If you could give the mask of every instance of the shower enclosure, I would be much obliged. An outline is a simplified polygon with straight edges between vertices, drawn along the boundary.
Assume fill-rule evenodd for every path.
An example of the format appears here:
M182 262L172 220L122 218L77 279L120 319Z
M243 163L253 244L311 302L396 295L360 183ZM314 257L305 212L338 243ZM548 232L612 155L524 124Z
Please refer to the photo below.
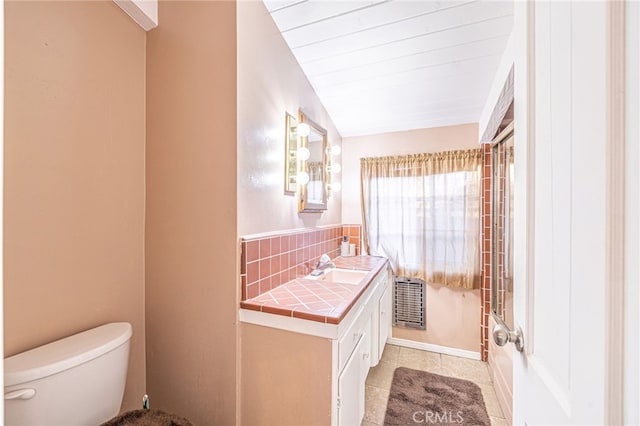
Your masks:
M492 146L492 187L491 274L491 310L498 324L501 320L509 329L514 330L513 315L513 207L514 193L513 189L514 175L514 145L513 122L497 137Z

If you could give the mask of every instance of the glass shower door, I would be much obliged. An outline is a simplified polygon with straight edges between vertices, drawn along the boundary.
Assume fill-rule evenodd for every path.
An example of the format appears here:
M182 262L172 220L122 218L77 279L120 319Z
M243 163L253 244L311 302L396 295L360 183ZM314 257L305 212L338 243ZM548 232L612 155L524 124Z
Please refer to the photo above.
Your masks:
M512 125L501 133L492 147L492 227L491 238L492 242L491 277L492 286L491 309L497 323L499 318L510 329L514 329L513 312L513 226L514 140Z

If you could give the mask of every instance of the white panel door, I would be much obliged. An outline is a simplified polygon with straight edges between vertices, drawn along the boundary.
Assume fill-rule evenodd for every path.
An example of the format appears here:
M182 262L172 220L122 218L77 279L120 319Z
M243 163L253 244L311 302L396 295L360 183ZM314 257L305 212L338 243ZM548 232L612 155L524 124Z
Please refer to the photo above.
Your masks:
M382 356L386 343L388 337L390 336L392 319L391 291L390 289L391 285L388 284L379 300L378 315L379 315L378 322L379 326L378 335L378 359L376 360L376 364Z
M515 195L514 310L516 323L524 332L524 352L514 352L514 424L540 425L605 424L605 340L607 163L606 23L607 11L605 2L563 2L516 2L515 19L516 42L515 85Z
M350 426L357 425L361 420L359 417L360 406L359 402L359 396L361 384L360 356L362 345L362 339L352 354L339 377L338 382L338 426Z
M365 382L369 368L371 352L371 319L369 318L358 343L341 373L338 379L338 396L339 400L338 409L338 426L359 426L364 416L365 400Z
M361 339L361 349L356 351L354 355L358 356L360 367L360 377L358 391L358 397L357 401L358 407L358 421L355 426L359 426L364 417L365 411L365 383L370 367L371 359L371 355L373 351L372 342L372 336L371 332L373 325L373 316L371 316L365 327L366 332L364 334Z

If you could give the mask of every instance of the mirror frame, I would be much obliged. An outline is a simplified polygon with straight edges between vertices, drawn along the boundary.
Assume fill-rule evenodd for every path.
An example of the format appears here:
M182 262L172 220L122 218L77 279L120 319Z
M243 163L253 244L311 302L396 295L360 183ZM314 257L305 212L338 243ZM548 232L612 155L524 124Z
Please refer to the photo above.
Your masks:
M294 195L297 191L297 177L298 165L297 154L298 144L297 127L298 123L295 117L288 113L285 113L285 153L284 190L285 194Z
M328 195L326 186L328 181L327 164L327 131L312 120L305 114L301 111L299 111L298 123L305 123L309 125L311 129L322 136L322 191L323 195L322 199L322 203L310 203L307 199L307 185L299 185L298 189L299 197L299 212L322 212L328 210ZM302 137L298 136L299 141L298 146L308 148L308 137ZM301 161L299 164L299 172L308 172L308 161Z

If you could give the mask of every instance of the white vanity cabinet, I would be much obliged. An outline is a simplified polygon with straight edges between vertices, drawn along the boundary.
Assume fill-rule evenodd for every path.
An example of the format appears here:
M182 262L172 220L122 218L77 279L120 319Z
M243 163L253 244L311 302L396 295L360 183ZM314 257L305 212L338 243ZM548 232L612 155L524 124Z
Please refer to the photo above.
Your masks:
M349 426L360 426L364 415L365 397L365 382L370 368L378 363L391 328L390 275L386 262L358 297L338 325L247 310L240 311L241 328L242 398L242 424L277 424ZM274 389L278 390L280 404L264 404L273 395Z
M338 378L337 412L338 422L339 425L359 425L364 415L365 389L365 383L369 368L369 359L371 352L371 346L370 321L366 325L366 329L360 337L357 344L346 363Z
M374 279L368 291L360 298L364 298L354 318L346 324L343 331L337 341L337 363L333 362L337 378L335 388L336 401L332 425L343 426L360 425L364 415L365 393L365 383L370 367L377 365L383 351L391 326L391 319L389 315L390 301L389 297L390 291L390 282L388 268L383 268Z

